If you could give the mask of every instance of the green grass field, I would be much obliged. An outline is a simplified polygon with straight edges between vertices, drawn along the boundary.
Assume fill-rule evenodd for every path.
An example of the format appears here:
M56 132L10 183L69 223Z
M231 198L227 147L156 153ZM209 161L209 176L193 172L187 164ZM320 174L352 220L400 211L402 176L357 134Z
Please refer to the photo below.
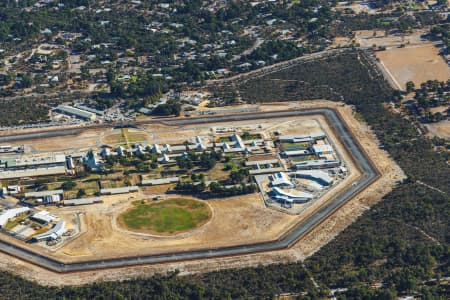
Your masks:
M284 151L288 151L305 150L309 145L309 143L297 143L283 142L282 141L281 146L284 150Z
M129 229L145 232L163 234L171 234L189 230L197 227L205 223L211 216L211 212L209 208L206 204L199 201L187 199L172 199L159 202L142 204L141 201L133 201L133 208L125 212L119 217L119 221Z

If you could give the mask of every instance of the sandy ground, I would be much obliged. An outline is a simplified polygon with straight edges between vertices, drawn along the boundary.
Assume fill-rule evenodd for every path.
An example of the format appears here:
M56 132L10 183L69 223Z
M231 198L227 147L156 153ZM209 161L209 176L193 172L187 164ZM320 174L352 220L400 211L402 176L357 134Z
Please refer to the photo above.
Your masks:
M105 129L98 129L94 130L87 130L75 135L71 135L58 137L54 137L43 139L34 139L25 141L13 142L8 142L8 144L13 145L19 145L26 144L26 151L32 152L47 152L51 151L60 152L64 152L69 153L78 150L83 149L87 149L101 146L100 135L104 133Z
M351 108L327 101L315 101L311 102L291 103L282 107L322 107L326 106L338 108L346 121L382 174L381 178L350 201L290 249L260 254L245 255L237 257L210 259L178 263L172 263L89 272L66 274L57 274L9 257L0 253L0 267L34 280L42 284L54 285L81 284L93 281L123 279L166 272L177 269L183 274L202 272L226 268L241 267L301 260L317 251L323 245L327 243L373 204L380 200L382 196L390 191L397 180L404 178L404 174L385 152L379 149L373 135L368 128L355 120ZM209 232L219 231L236 236L238 240L255 238L252 234L253 230L267 230L267 236L274 236L283 229L296 221L296 217L287 215L264 207L260 199L251 195L232 199L211 201L214 212L214 219L221 213L228 224L222 224L211 222L202 233L184 238L164 241L166 244L188 249L192 246L185 241L199 240ZM113 227L112 222L107 222L105 216L114 214L114 208L127 203L128 199L117 201L112 204L113 198L98 206L98 212L90 217L86 214L86 223L93 222L96 228L89 238L76 239L65 248L66 253L58 255L67 259L69 252L76 255L99 255L91 252L100 247L90 245L87 241L97 241L93 244L105 246L105 242L112 239L105 234ZM129 245L142 238L134 237L127 237ZM262 109L274 109L274 106L264 105ZM151 249L152 254L162 250L157 248ZM243 217L252 217L251 221L243 221ZM121 235L117 232L114 232L113 240ZM113 248L120 248L120 244L114 244ZM86 237L90 231L81 236Z
M415 30L413 33L405 35L397 34L388 34L386 35L384 30L360 30L355 32L355 42L359 44L362 47L371 47L374 45L378 46L393 47L397 47L403 44L409 46L418 45L422 45L428 42L422 38L422 35L426 33L426 30Z
M406 82L413 81L416 86L420 86L420 84L428 80L432 80L447 81L450 77L450 68L441 56L439 56L439 50L432 44L427 45L403 48L394 48L382 51L376 53L377 57L380 59L381 63L390 75L401 87L405 88Z
M445 120L437 123L425 124L423 125L428 129L429 133L428 136L436 136L441 138L450 139L450 122L449 120Z

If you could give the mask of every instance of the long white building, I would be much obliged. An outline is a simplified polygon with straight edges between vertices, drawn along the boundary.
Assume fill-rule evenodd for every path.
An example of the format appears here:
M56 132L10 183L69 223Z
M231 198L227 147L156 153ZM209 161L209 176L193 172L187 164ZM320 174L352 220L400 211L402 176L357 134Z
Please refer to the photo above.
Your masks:
M330 176L329 176L327 172L320 170L300 170L302 171L297 171L291 175L294 177L301 178L303 178L315 181L322 185L323 185L327 186L332 184L334 179Z
M309 201L313 199L313 195L309 193L300 191L295 191L295 195L294 193L283 190L275 186L272 190L272 194L273 194L272 198L279 202L296 203L304 203Z
M89 112L85 110L66 105L60 105L54 110L56 110L64 114L77 117L85 120L92 121L96 120L97 117L95 113Z
M2 227L6 224L12 219L21 214L29 211L31 210L27 207L22 207L18 208L10 209L4 211L0 213L0 227Z

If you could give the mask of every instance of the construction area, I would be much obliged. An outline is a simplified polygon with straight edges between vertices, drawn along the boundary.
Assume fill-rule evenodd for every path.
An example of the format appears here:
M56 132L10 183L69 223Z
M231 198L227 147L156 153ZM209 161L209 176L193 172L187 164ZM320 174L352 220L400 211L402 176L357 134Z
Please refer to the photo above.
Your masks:
M48 156L64 158L64 173L41 176L39 181L35 175L26 178L14 176L3 180L4 199L0 201L8 212L6 203L14 198L21 201L12 210L22 207L25 202L34 210L8 217L6 222L20 225L8 225L1 236L2 240L69 264L78 262L131 257L265 243L276 240L281 236L313 218L322 207L329 206L338 194L344 196L350 188L366 180L365 167L361 167L325 115L318 113L304 116L253 117L238 122L223 120L201 124L180 122L176 125L162 123L141 125L137 128L87 130L77 135L84 142L79 146L74 136L50 137L46 139L11 142L10 148L22 144L25 150L18 158ZM275 254L283 261L309 255L344 228L366 207L376 202L404 175L386 154L377 148L371 132L354 119L350 108L326 101L278 104L280 110L309 109L328 107L338 112L350 131L354 135L380 175L365 189L345 200L332 214L315 226L298 241L287 249ZM149 210L140 213L140 217L156 213L150 207L160 203L175 203L168 207L159 207L163 213L170 212L184 220L180 226L166 232L160 229L168 219L152 223L148 230L138 220L129 219L124 227L123 215L134 207ZM40 232L27 234L26 240L35 238L34 243L27 243L11 234L19 226L26 226L31 216L39 212L54 217ZM191 261L177 266L198 271L206 267L202 262ZM268 257L267 263L275 259L269 250L259 254L246 254L250 265L255 256ZM181 212L183 204L172 202L181 196L193 205ZM195 214L194 208L200 208L202 203L207 205L208 215ZM216 267L233 258L217 257L212 265ZM271 104L258 107L259 112L275 111ZM109 278L107 269L96 274ZM370 197L361 198L367 189L371 190ZM18 153L10 153L8 159L12 161ZM334 225L322 228L331 219Z

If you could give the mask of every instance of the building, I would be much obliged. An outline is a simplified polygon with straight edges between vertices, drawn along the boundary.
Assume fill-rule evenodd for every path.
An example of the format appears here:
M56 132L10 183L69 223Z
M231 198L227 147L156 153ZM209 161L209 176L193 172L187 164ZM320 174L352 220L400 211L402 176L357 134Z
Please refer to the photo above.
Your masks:
M332 154L334 151L331 145L325 144L321 145L313 145L312 147L315 154L321 156L319 155L328 154Z
M163 147L165 148L162 150L166 153L171 153L172 151L171 145L167 144Z
M16 195L20 193L21 191L21 187L17 185L11 185L6 187L0 188L0 192L2 197L6 195Z
M231 139L234 143L233 147L236 148L241 149L245 149L246 147L243 141L242 142L242 138L237 134L233 134L233 137L232 135Z
M102 169L102 167L97 158L94 152L95 151L89 150L85 159L87 167L88 167L92 170L93 170L97 171Z
M271 195L272 193L272 199L273 199L279 202L286 203L304 203L309 201L313 199L313 195L309 193L304 192L295 190L295 194L294 192L289 192L285 190L283 190L275 186L272 190Z
M282 155L282 156L286 157L301 156L305 155L309 155L312 153L308 150L292 150L290 151L285 151L281 153Z
M51 191L47 191L31 192L25 193L25 198L27 199L31 198L36 199L36 203L41 204L48 204L59 203L63 198L63 190L55 190Z
M64 200L62 201L64 206L71 206L86 205L98 203L102 203L103 201L101 197L93 197L89 198L84 198L74 199Z
M179 181L179 177L167 177L169 178L164 178L141 180L141 185L160 185L167 184L176 183Z
M272 180L271 185L275 187L281 186L290 187L293 185L290 180L286 173L282 172L277 172L272 175Z
M326 137L325 133L321 132L317 132L319 133L314 133L303 135L290 135L280 136L279 138L280 142L300 143L303 142L312 142L319 139L323 139Z
M101 157L104 159L105 159L109 156L111 155L111 151L110 148L106 147L102 147L102 149L100 153Z
M125 152L125 148L121 146L120 146L115 149L117 150L115 150L118 156L124 156Z
M57 190L50 190L34 192L29 192L24 194L25 198L40 198L53 195L63 195L63 192L65 192L61 189Z
M96 114L94 113L79 109L71 106L63 105L59 105L55 110L67 115L74 116L81 119L88 121L95 121L97 118Z
M40 223L45 224L53 222L56 218L56 217L52 215L47 211L39 211L31 216L30 218Z
M12 219L16 217L21 214L26 213L31 210L27 207L19 207L21 208L17 208L5 210L1 212L0 213L0 228L2 227L6 224Z
M158 161L161 163L168 163L173 162L167 154L162 154L164 155L160 158L158 158Z
M162 152L159 145L158 144L154 144L151 149L151 152L155 154L160 155L162 154Z
M24 145L17 146L5 145L0 145L0 153L24 153L25 148Z
M74 166L73 158L71 156L67 156L66 159L67 167L70 171L70 169L74 169L75 165Z
M123 187L113 188L101 189L100 192L103 195L108 195L123 194L135 192L139 191L137 186L130 186L128 187Z
M66 171L66 159L65 155L53 155L49 156L32 156L18 157L20 156L4 157L0 158L0 179L6 179L38 176L60 174L64 174Z
M332 184L333 182L333 178L328 175L328 173L320 170L303 170L301 171L297 171L291 175L294 177L299 178L303 178L315 181L316 182L323 186L328 186Z
M33 240L38 241L44 241L55 240L61 237L66 231L66 222L62 220L58 222L51 228L51 229L44 233L37 235L33 237Z
M338 167L341 163L337 160L327 160L323 159L321 160L311 160L297 163L295 166L297 170L320 169L321 168L329 168Z

